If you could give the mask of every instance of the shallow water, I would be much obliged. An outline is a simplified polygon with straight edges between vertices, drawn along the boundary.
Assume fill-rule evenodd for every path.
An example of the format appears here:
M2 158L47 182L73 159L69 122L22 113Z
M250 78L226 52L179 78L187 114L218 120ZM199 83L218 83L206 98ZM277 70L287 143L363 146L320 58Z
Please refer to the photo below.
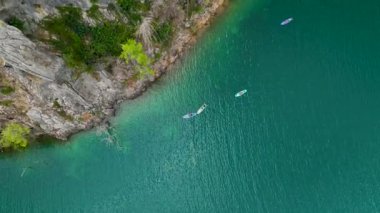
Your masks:
M107 145L106 135L97 135L95 130L74 136L69 143L40 145L21 153L0 155L0 212L371 212L380 211L380 85L380 41L380 4L374 0L353 1L321 0L235 0L225 15L219 19L176 70L169 73L140 98L126 103L113 121L112 133L117 144ZM203 113L191 120L182 120L182 115L198 109L204 103L210 105ZM249 92L241 98L235 98L234 93L246 88ZM281 21L292 16L295 20L286 26L280 26Z

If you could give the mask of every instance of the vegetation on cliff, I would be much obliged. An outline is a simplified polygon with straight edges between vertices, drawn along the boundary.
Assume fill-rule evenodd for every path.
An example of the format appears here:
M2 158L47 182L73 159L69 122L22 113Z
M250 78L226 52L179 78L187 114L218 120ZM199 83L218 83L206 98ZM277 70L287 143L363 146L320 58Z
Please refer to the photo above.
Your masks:
M128 19L132 25L136 26L141 20L141 13L149 11L150 7L150 1L129 0L117 0L117 2L120 8L122 9L123 13Z
M120 44L125 42L129 39L133 37L134 28L119 22L103 21L93 26L91 26L83 21L81 9L71 6L67 6L63 7L59 7L59 16L49 17L42 22L42 27L48 31L52 35L48 41L58 50L63 54L63 57L68 66L72 67L81 72L85 71L89 72L93 71L93 64L97 62L98 59L108 56L118 56L121 52Z
M79 8L69 5L58 7L59 14L55 16L47 16L41 23L41 27L47 31L50 35L45 41L49 42L61 53L67 65L75 69L78 73L85 72L92 72L95 63L104 58L110 56L114 57L118 56L123 52L121 44L124 44L135 38L143 44L143 50L153 54L153 47L161 49L168 46L173 36L175 29L174 25L178 25L187 18L198 8L207 3L199 3L194 0L168 0L164 1L116 0L116 4L110 3L107 8L112 17L105 15L101 12L97 1L92 1L93 5L87 11L83 11ZM148 73L153 73L149 67L143 68L141 63L138 70Z
M154 72L150 67L151 61L149 57L144 52L142 44L135 41L136 40L129 39L128 42L122 45L122 50L123 50L120 56L121 59L124 59L127 64L133 64L135 68L139 71L139 73L144 75L149 74L153 76Z
M23 21L18 18L14 16L9 17L6 21L7 23L8 24L17 28L22 31L24 31L25 30L24 21Z
M12 87L8 86L1 86L0 84L0 93L4 95L8 95L14 92L16 90Z
M172 24L170 22L158 23L160 22L155 22L153 25L155 30L154 35L154 40L155 42L160 43L164 46L170 45L169 44L171 39L172 39L174 31Z
M13 123L8 123L2 131L1 134L0 145L0 149L16 149L25 148L28 144L28 140L30 132L29 128L20 124L11 122Z
M34 127L33 133L39 134L44 133L60 138L65 138L70 134L81 129L90 127L112 112L111 106L119 99L133 97L143 90L151 78L140 78L144 76L154 74L153 67L157 69L157 76L164 72L181 54L191 36L192 26L198 26L197 20L209 16L190 17L193 10L191 5L206 6L209 1L185 0L118 0L105 1L91 0L90 6L87 0L70 1L74 5L67 4L59 6L60 2L50 2L45 5L34 5L29 2L21 3L15 3L23 13L9 13L4 20L24 31L20 31L3 23L2 32L2 37L7 38L0 42L6 54L0 58L1 76L3 71L6 77L0 76L0 132L7 133L5 129L7 123L16 121L28 126ZM13 70L23 70L27 74L22 76ZM6 147L10 147L8 140L2 139ZM79 76L84 72L88 72L93 74ZM61 62L60 58L64 59L65 63ZM21 8L21 4L28 5ZM33 7L37 11L30 11ZM71 69L66 69L67 64ZM17 18L11 16L17 14ZM1 77L7 81L1 81ZM121 63L121 59L126 63Z
M10 83L6 81L2 75L0 75L0 106L6 107L10 107L13 103L12 97L11 95L15 92L15 88L7 85L11 84Z

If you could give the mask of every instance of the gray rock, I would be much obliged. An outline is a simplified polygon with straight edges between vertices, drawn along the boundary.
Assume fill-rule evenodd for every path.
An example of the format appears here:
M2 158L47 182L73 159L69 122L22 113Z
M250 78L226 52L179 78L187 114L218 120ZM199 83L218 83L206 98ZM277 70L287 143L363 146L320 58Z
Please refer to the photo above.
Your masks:
M14 27L6 24L2 22L0 25L0 56L4 59L6 64L18 69L45 80L53 81L55 79L55 75L63 66L63 61L57 57L49 56L46 53L39 51L36 45L23 35L21 31Z
M73 84L73 88L81 94L88 102L92 102L96 107L110 107L110 105L117 97L120 93L121 85L118 84L110 79L110 77L104 72L98 72L98 80L97 80L89 74L83 73L77 81Z
M28 108L26 115L30 123L41 129L45 133L60 138L65 138L72 133L85 128L92 126L94 122L98 122L99 118L95 117L91 120L81 120L81 116L85 114L94 112L99 113L110 113L113 107L113 103L121 96L122 90L122 85L105 72L95 72L97 80L91 75L86 73L82 74L76 81L71 78L72 71L66 67L61 59L46 50L42 49L23 35L18 29L1 22L0 33L0 56L2 63L5 62L5 67L0 70L0 72L13 79L20 84L20 88L28 96L23 100ZM23 120L19 114L20 120Z
M44 112L39 108L34 108L33 106L27 113L28 116L33 123L37 123L41 129L48 133L55 133L51 135L54 135L59 138L66 138L68 134L72 133L73 131L77 129L84 128L84 126L77 126L71 122L66 121L61 117L55 113L53 112L48 113Z

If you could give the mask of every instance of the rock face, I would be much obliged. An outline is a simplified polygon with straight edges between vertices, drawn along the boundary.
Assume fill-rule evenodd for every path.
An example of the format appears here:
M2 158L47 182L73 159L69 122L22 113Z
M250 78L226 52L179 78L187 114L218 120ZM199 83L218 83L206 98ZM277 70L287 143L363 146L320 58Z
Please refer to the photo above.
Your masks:
M10 15L21 17L23 17L28 20L37 21L41 20L45 16L54 11L57 6L68 4L72 4L81 8L88 9L91 5L90 0L0 0L0 18L4 19L5 18ZM106 3L109 1L101 1Z
M0 26L0 52L2 53L2 57L6 64L13 66L16 69L21 70L32 75L46 80L53 81L55 80L55 76L63 67L63 61L56 57L50 56L43 52L38 50L35 44L25 37L17 28L1 23ZM66 70L61 70L64 72Z
M87 74L83 74L78 80L73 80L69 77L71 72L64 64L61 59L47 51L39 50L36 45L23 35L22 32L15 28L2 23L2 27L0 27L0 55L5 64L2 71L8 79L12 79L26 95L24 103L28 108L25 114L29 119L29 123L37 126L45 133L61 138L65 138L71 133L92 125L95 120L95 115L84 120L80 117L86 113L102 115L105 109L112 107L112 103L117 99L121 90L118 86L118 83L113 81L111 76L109 76L104 72L99 72L99 76L98 80Z
M135 72L116 59L112 73L99 66L93 75L85 73L75 80L72 76L72 71L64 64L63 60L54 53L45 48L43 44L33 42L29 39L18 29L0 21L0 87L4 84L11 85L15 88L15 92L7 96L0 94L0 101L11 100L12 104L0 104L0 127L6 122L14 120L32 127L36 134L47 134L58 138L65 139L71 134L84 129L90 128L99 123L114 113L114 106L123 100L134 98L143 92L148 85L168 69L182 54L187 47L195 41L193 34L189 29L181 28L175 38L172 46L153 67L157 75L153 78L141 79L133 82L126 87L124 82ZM0 18L6 18L10 14L20 14L32 22L36 22L40 20L50 12L54 12L55 7L64 4L71 3L83 8L88 8L92 5L89 0L0 0ZM223 0L217 0L202 14L198 16L192 22L199 23L203 26L195 25L199 29L204 27L218 8L223 4ZM105 5L116 0L102 0L98 2Z

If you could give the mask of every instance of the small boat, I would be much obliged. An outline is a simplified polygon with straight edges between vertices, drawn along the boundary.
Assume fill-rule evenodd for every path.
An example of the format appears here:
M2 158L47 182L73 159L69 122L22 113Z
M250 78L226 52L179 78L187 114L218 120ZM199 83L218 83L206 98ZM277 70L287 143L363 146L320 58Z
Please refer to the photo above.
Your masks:
M281 22L282 27L283 26L288 24L293 21L293 18L291 17Z
M197 113L198 114L202 113L206 108L207 106L208 105L204 103L198 110Z
M238 97L243 96L246 92L247 94L247 90L243 90L235 94L235 97Z
M184 119L189 119L197 115L197 113L192 113L194 112L190 113L189 113L183 116Z

